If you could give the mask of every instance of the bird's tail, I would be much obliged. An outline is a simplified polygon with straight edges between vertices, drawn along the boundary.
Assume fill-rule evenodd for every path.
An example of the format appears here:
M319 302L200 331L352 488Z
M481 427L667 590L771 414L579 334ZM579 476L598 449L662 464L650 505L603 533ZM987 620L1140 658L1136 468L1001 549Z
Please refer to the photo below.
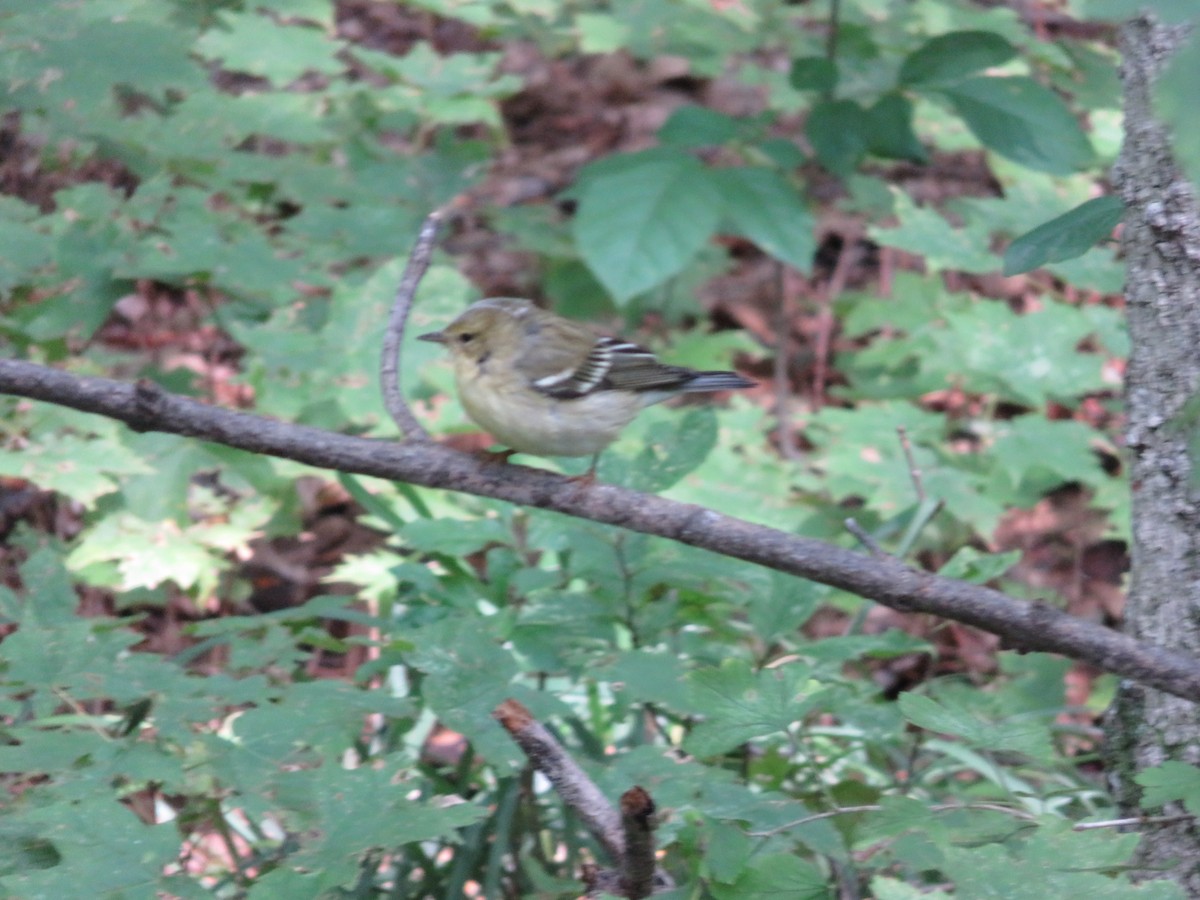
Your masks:
M707 371L695 373L678 389L684 392L704 392L745 389L755 386L756 382L743 377L737 373L728 371Z

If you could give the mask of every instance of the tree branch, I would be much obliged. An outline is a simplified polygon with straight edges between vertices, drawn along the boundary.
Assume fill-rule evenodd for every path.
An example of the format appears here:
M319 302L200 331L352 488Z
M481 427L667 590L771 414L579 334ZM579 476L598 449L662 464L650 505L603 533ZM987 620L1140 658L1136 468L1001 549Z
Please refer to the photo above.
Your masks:
M615 864L621 866L626 854L626 838L622 826L622 816L548 730L519 701L508 699L493 710L493 716L508 732L536 769L546 776L567 806L575 811Z
M407 440L430 440L429 435L412 413L402 394L399 373L399 354L407 320L417 288L429 266L434 249L436 236L445 214L443 208L430 213L423 222L397 289L383 341L380 373L381 387L386 409Z
M0 392L46 401L123 421L136 428L194 437L253 452L292 459L310 465L498 499L656 535L836 587L901 611L933 614L998 634L1009 648L1058 653L1192 701L1200 701L1200 661L1193 656L1147 644L1037 602L1019 601L1000 592L913 569L892 557L872 558L837 546L743 521L711 510L610 485L574 483L557 474L511 464L490 463L427 441L395 442L352 437L212 406L166 392L148 381L135 385L102 378L85 378L23 361L0 360Z

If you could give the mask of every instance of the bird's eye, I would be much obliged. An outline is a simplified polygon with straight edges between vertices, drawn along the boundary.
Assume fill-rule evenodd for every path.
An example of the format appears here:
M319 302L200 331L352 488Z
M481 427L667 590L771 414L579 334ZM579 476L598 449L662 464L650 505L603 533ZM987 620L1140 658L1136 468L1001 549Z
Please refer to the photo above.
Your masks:
M463 333L458 336L459 342L464 344L468 343L474 339L475 335L471 333Z

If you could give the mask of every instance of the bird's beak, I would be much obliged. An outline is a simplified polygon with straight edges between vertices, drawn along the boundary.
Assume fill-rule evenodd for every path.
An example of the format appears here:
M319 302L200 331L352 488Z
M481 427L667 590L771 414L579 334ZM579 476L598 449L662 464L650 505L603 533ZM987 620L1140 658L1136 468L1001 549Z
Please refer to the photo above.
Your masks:
M446 337L443 331L437 331L419 335L417 339L419 340L442 344L446 343Z

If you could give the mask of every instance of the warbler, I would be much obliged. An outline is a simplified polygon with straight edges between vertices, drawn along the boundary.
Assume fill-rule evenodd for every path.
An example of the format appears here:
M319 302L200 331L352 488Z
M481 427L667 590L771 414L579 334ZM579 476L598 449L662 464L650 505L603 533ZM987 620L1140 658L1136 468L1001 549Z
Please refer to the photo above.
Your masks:
M443 344L451 354L459 397L468 416L503 445L518 452L542 456L593 456L588 475L593 477L598 456L644 408L678 394L743 389L756 384L732 371L700 371L662 363L652 352L630 341L599 335L584 324L565 319L522 299L492 298L477 301L443 330L420 335L419 339Z

